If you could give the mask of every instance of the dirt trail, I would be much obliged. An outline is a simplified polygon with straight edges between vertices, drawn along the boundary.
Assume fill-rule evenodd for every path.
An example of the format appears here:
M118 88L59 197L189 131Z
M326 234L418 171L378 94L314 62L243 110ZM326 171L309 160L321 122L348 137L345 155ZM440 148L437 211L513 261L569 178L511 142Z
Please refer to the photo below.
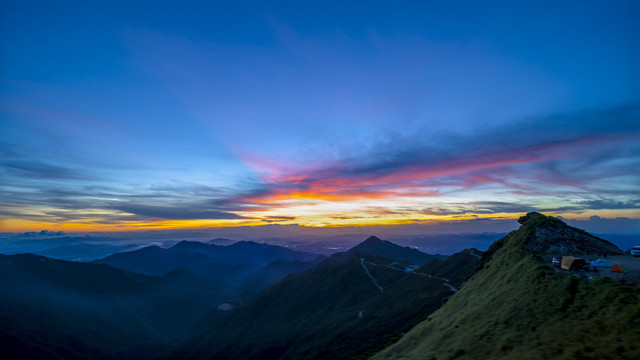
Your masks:
M380 292L383 293L383 288L378 284L376 280L369 272L366 266L365 265L365 259L363 258L361 258L361 264L365 271L368 276L369 277L371 278L375 286L379 288Z
M361 258L361 263L367 273L368 276L373 280L375 285L382 291L382 287L378 285L376 281L370 274L365 266L365 262L375 266L386 267L394 270L416 275L435 279L443 281L443 285L449 288L454 292L458 291L456 288L449 284L449 279L433 276L428 274L418 273L414 271L408 271L399 269L392 266L376 264L371 262L366 261L364 258Z

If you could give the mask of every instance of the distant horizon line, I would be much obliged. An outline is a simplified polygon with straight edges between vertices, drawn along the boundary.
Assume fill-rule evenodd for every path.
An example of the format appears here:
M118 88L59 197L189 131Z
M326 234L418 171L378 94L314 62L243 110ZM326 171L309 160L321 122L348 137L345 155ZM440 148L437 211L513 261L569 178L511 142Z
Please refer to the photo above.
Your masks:
M361 232L372 231L376 229L397 230L401 233L406 231L424 234L427 229L429 234L446 234L485 233L492 234L508 232L517 227L517 219L527 213L522 212L516 215L487 217L473 216L467 216L458 218L411 221L398 223L362 224L331 224L313 225L297 223L236 224L226 224L222 226L191 226L177 227L146 226L142 227L116 226L110 229L99 226L95 228L78 228L72 224L61 224L52 228L50 223L45 224L41 227L20 228L3 230L0 224L0 234L9 234L31 236L63 236L68 234L113 233L142 233L161 232L166 233L175 232L242 231L269 228L286 230L291 229L299 230L309 236L313 233L340 232L346 230ZM568 217L546 213L544 215L557 217L574 227L588 225L595 222L607 222L611 223L620 222L632 223L631 228L623 229L616 228L606 229L584 229L589 232L607 234L640 234L640 218L624 217L607 218L594 215L587 217ZM460 231L451 231L458 226ZM484 225L495 225L487 229Z

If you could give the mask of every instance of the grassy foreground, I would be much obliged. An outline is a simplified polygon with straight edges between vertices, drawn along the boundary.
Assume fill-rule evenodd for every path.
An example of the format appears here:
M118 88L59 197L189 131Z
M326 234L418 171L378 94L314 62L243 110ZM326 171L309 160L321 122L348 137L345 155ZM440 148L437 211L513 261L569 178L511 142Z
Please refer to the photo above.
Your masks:
M522 226L494 244L487 252L483 269L475 275L440 309L416 326L395 344L387 348L372 358L376 360L387 359L640 359L640 288L626 285L608 279L592 280L555 272L548 266L541 263L522 247L534 236L538 227L544 227L551 223L556 227L560 220L535 213Z

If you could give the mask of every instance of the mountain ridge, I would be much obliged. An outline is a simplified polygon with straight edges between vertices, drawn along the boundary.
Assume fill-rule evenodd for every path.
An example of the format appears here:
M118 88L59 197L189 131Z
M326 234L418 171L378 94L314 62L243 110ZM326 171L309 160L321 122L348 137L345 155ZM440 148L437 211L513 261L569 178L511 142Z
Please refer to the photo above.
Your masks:
M640 358L640 347L637 343L640 333L637 320L640 316L640 289L608 279L594 279L556 272L544 259L559 252L587 249L593 253L619 251L611 248L610 244L579 229L573 228L558 219L535 213L530 213L521 218L521 227L493 244L483 255L479 271L469 279L449 301L410 331L395 344L375 355L372 360L407 358L448 359L499 359L510 358L533 359L541 358L574 359ZM532 252L531 244L542 245L546 242L559 248L540 253ZM546 237L554 229L572 236L566 245L557 236Z
M146 247L138 250L113 254L102 259L92 261L92 263L105 263L129 271L156 276L161 276L179 267L184 267L222 283L227 283L228 286L242 278L253 274L274 261L312 261L316 259L316 254L295 251L283 247L258 243L251 241L241 241L225 246L185 240L165 249L155 246Z
M227 318L221 321L212 314L210 318L217 323L186 341L176 350L167 355L167 359L317 359L322 358L341 359L369 356L382 349L385 343L392 342L411 327L440 306L456 290L443 279L413 272L407 260L383 257L384 254L413 254L412 250L372 236L348 251L335 254L323 261L316 267L301 273L293 274L267 289L246 306L235 309ZM474 266L468 269L470 275L476 270ZM428 258L432 256L421 253Z

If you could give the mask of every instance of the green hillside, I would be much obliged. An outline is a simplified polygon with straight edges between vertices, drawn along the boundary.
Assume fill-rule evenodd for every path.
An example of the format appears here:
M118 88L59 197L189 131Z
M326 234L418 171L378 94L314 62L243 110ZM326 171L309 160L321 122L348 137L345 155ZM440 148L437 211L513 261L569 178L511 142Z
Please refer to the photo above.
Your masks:
M445 305L407 333L400 341L374 356L374 360L391 359L640 359L640 288L605 279L591 280L581 276L556 272L539 260L549 253L584 250L590 253L615 253L619 250L606 241L594 237L580 230L568 226L558 219L531 212L521 219L522 227L493 244L483 257L483 269L474 275ZM547 253L537 253L531 249L542 249ZM563 238L569 239L565 248Z

